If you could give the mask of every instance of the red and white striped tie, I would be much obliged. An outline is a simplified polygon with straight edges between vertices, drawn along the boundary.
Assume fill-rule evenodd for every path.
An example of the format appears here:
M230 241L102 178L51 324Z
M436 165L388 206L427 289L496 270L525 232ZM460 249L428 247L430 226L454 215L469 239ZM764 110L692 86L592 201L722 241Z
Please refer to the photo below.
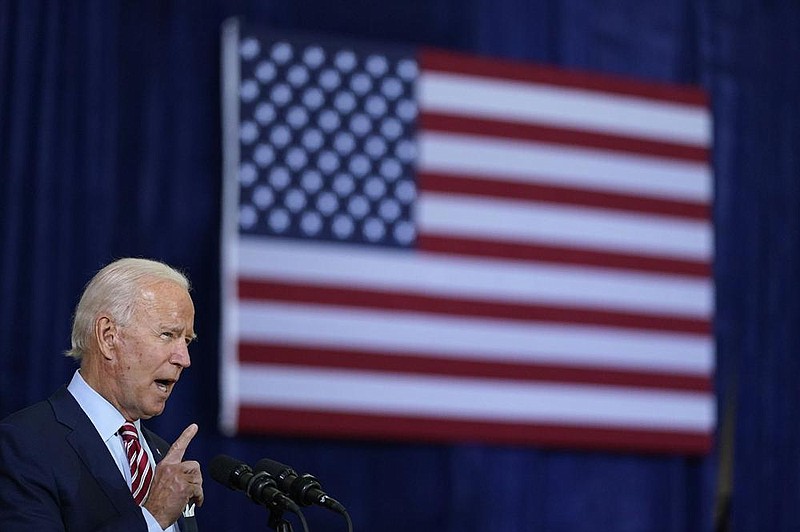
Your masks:
M121 427L120 432L130 467L131 477L131 490L133 497L137 504L141 506L148 494L153 476L153 470L150 464L148 456L144 449L141 445L136 427L131 423L126 423Z

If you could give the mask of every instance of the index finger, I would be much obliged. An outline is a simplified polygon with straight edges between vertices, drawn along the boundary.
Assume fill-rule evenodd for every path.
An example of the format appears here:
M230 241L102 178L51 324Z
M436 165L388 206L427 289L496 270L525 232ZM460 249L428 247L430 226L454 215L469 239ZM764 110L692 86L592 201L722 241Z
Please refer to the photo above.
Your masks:
M189 444L198 431L198 425L193 423L186 428L170 447L162 461L163 462L171 462L178 463L182 461L185 452Z

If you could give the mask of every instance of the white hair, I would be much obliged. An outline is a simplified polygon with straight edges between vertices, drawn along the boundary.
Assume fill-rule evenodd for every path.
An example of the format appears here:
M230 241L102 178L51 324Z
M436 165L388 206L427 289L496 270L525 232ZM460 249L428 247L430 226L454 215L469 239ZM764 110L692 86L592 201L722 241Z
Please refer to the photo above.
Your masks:
M174 282L188 291L190 290L189 280L184 274L168 265L157 261L138 258L123 258L109 264L100 270L88 283L75 310L71 336L71 348L66 355L80 361L86 352L90 341L94 333L95 320L102 314L107 314L120 326L129 325L141 289L150 282L162 280Z

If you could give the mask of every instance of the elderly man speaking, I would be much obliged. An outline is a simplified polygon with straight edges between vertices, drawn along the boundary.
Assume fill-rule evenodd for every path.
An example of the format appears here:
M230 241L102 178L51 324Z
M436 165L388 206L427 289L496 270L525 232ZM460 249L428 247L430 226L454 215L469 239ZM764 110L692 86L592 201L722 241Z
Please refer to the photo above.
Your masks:
M198 462L183 460L184 452L199 428L192 423L171 446L140 423L163 412L167 401L183 370L191 364L187 345L194 339L194 309L186 276L161 262L129 258L116 261L99 271L87 285L75 310L70 355L81 363L70 382L46 400L19 411L0 422L0 529L4 532L33 531L155 531L188 532L196 530L193 508L203 503L202 478Z

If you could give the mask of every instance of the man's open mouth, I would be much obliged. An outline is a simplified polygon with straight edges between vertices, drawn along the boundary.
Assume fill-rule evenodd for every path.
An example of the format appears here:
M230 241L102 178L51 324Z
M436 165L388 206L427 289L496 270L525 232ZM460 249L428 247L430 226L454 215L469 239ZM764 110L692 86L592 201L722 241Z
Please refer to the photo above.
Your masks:
M167 392L171 389L171 387L176 381L172 379L156 379L155 382L160 391Z

